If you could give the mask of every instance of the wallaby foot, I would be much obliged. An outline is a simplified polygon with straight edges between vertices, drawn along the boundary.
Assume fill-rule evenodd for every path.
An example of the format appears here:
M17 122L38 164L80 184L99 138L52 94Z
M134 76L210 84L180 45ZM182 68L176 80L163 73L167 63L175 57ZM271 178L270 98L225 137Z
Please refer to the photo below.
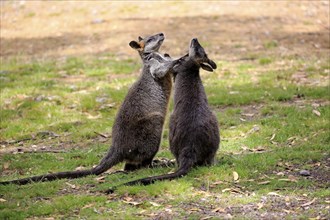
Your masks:
M141 164L134 164L126 163L124 169L124 171L134 171L138 169L151 167L152 162L152 158L150 159L145 159L144 162L143 160Z
M157 158L153 160L151 166L152 168L163 167L170 167L175 166L176 162L175 159L161 158Z

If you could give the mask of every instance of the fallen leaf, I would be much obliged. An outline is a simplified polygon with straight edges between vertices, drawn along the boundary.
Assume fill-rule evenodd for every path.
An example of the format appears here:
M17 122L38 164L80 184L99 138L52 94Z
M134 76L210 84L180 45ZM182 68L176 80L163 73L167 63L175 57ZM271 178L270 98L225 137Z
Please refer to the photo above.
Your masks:
M287 170L292 170L293 166L289 163L287 162L283 164L282 162L278 162L277 165L277 166L282 167L283 167Z
M155 213L150 213L148 214L143 214L146 216L152 217L152 218L158 215Z
M249 117L253 117L255 115L252 113L247 113L245 114L240 114L243 116Z
M165 211L169 213L172 213L173 211L171 209L167 208L165 208Z
M132 205L137 206L143 203L141 202L127 201L123 201L124 203Z
M277 179L280 181L291 182L291 180L289 179Z
M211 186L213 186L213 187L217 185L223 184L225 182L221 181L217 181L212 183L211 182Z
M264 182L259 182L258 185L265 185L270 183L270 181L262 181Z
M233 175L234 181L237 181L239 178L239 176L237 172L235 171L233 171Z
M0 198L0 202L6 202L7 200Z
M262 203L258 203L257 206L258 211L259 209L263 208L264 204Z
M301 207L305 207L310 205L314 203L316 200L316 199L315 197L312 201L302 204Z
M295 176L291 175L289 175L288 178L277 179L280 181L293 182L297 182L297 178Z
M245 151L247 150L251 150L246 146L242 146L241 149Z
M237 189L233 189L235 188L231 189L232 194L233 193L244 194L243 192Z
M229 191L231 191L231 188L226 188L222 190L223 193Z
M89 208L95 205L95 203L90 203L92 204L88 204L81 208L84 209Z
M314 109L313 112L315 115L320 116L321 116L321 113L319 111Z
M153 202L149 202L150 204L156 207L162 206L160 204Z
M81 166L77 167L76 166L75 171L80 171L86 169L85 167Z
M15 96L17 97L15 98L21 99L19 100L25 99L31 97L24 94L19 94Z
M217 213L215 212L222 213L226 213L225 209L221 207L220 207L213 209L211 212Z
M288 179L290 179L290 181L295 182L297 182L297 178L295 176L291 175L290 176L289 174Z
M231 91L228 93L232 95L233 94L239 94L239 91Z
M148 211L146 210L142 210L138 213L141 215L145 213L146 212Z
M100 211L95 208L93 208L93 211L98 214L102 214Z
M234 217L229 213L227 214L225 219L232 219Z
M93 132L104 138L109 138L109 136L105 134L100 133L96 131Z
M107 104L101 105L99 109L101 110L109 108L113 108L115 105L115 103L110 103L112 104Z
M202 210L198 208L190 208L192 209L188 209L193 212L198 212Z
M95 178L96 181L100 183L104 183L105 181L105 176L100 176L102 177Z
M73 189L75 189L77 187L73 184L71 184L67 182L65 184L69 186Z
M274 139L276 135L275 133L271 136L270 141L274 140Z
M205 220L213 218L215 216L206 216L200 219L201 220Z
M102 118L102 116L103 115L99 114L95 116L92 115L88 113L84 113L87 117L87 118L92 120Z
M282 210L288 214L292 213L294 211L283 209Z
M130 197L127 196L123 198L123 200L128 201L134 200L132 199L134 198Z
M270 192L266 195L276 196L280 196L278 197L282 196L277 193L273 192Z

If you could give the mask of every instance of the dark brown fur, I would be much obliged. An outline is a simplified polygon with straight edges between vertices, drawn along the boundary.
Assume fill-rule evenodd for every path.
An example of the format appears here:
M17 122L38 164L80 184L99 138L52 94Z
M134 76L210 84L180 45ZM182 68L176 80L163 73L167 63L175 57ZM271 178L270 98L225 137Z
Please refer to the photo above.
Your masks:
M107 154L96 167L88 170L60 172L4 182L0 182L0 184L8 184L12 183L21 185L38 181L49 181L66 178L77 178L89 175L98 175L104 172L113 166L121 162L126 162L124 170L128 171L151 165L153 159L159 148L166 113L172 85L172 81L169 75L161 79L154 80L150 72L150 67L147 56L143 53L139 51L141 57L144 63L142 73L139 79L131 87L117 114L112 131L112 144ZM145 38L146 42L140 43L145 39L140 39L139 45L148 45L147 39L152 38L155 46L149 46L147 52L151 53L153 48L157 52L164 39L163 33ZM142 51L146 48L139 48Z
M192 39L189 54L181 58L180 63L174 68L173 73L175 77L174 110L170 119L170 134L169 138L171 151L175 157L178 164L178 170L174 173L141 179L126 183L125 185L143 184L146 185L158 180L174 179L187 174L192 167L212 164L219 146L220 141L218 123L216 118L209 108L207 99L200 76L199 71L201 67L206 70L211 71L216 68L216 64L208 58L205 52L196 39Z

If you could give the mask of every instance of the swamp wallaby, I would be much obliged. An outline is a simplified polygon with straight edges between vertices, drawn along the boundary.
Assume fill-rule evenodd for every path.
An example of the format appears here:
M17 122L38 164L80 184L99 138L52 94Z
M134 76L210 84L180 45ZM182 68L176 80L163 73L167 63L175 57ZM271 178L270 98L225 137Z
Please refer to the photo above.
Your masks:
M149 166L158 150L160 145L163 127L172 85L171 77L167 76L156 80L152 77L150 70L150 60L148 57L150 53L158 51L164 39L164 34L160 33L143 39L139 37L139 42L133 41L128 44L133 48L138 50L143 62L143 68L141 76L131 87L117 114L112 131L112 144L106 155L97 166L91 169L75 171L60 172L4 182L0 182L0 184L8 184L12 183L21 185L37 181L49 181L66 178L77 178L89 175L98 175L106 171L113 166L121 162L126 162L124 170L129 171ZM152 74L157 74L154 69Z
M154 181L178 178L185 175L195 166L210 165L213 163L220 141L218 123L215 115L211 112L200 76L199 72L200 68L208 71L212 71L217 67L215 63L209 59L203 48L195 37L191 42L189 50L189 54L179 59L178 64L171 70L169 67L168 61L164 60L163 66L158 57L159 69L164 69L158 73L171 72L175 80L174 89L174 109L170 119L170 131L169 138L171 151L175 157L178 164L178 170L173 173L141 179L129 182L123 185L129 185L140 184L147 185L153 183Z

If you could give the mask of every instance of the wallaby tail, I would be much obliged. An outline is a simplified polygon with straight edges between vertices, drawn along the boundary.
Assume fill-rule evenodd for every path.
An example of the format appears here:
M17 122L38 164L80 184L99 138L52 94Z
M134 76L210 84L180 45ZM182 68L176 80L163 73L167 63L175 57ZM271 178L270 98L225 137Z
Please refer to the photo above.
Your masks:
M140 179L125 183L124 185L134 185L138 184L147 185L154 183L155 181L170 180L182 177L186 175L192 169L193 165L194 164L190 162L192 161L187 161L187 163L182 164L177 171L173 173L156 176Z
M0 185L15 184L19 185L23 185L35 182L40 182L53 181L59 179L73 179L83 177L90 175L98 175L106 171L113 166L119 162L117 156L109 152L106 157L103 158L99 165L91 169L74 171L68 171L55 173L36 176L20 179L8 181L0 182Z

